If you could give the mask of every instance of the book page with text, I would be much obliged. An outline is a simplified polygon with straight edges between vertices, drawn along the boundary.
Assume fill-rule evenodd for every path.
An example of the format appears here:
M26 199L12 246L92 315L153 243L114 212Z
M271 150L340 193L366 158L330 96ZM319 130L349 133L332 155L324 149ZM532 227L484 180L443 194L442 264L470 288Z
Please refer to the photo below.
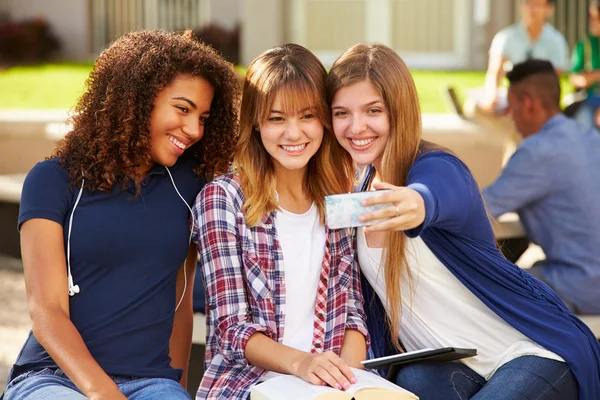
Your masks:
M353 395L362 390L369 389L384 389L394 391L408 395L406 398L416 398L416 396L410 392L380 376L374 373L363 370L360 370L352 368L358 382L350 387L346 392L353 394Z
M311 384L293 375L285 375L270 379L256 386L251 389L251 400L273 399L300 400L314 399L321 395L329 393L341 392L336 389L326 386L319 386ZM281 396L285 393L285 397Z
M357 379L357 383L352 385L348 390L344 391L327 386L319 386L311 384L295 376L289 375L284 375L270 379L251 388L251 400L271 400L284 398L287 400L351 400L352 396L359 400L369 400L373 399L382 400L409 400L418 399L415 395L404 389L371 372L352 368Z

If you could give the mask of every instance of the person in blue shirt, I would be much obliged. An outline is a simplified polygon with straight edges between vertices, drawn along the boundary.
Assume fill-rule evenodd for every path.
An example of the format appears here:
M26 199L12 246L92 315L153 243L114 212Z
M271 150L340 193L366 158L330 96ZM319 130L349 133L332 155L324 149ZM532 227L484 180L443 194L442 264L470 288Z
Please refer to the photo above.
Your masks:
M585 92L586 96L580 103L574 103L571 108L575 107L574 117L584 125L598 127L599 116L597 111L600 106L600 6L596 1L589 5L588 14L588 28L589 32L586 37L576 43L572 53L571 62L571 74L569 78L570 83L580 92Z
M563 35L546 21L554 14L554 0L521 0L521 10L522 20L496 33L490 46L488 66L485 82L484 96L479 104L480 109L487 112L493 112L501 104L499 100L498 89L505 75L505 71L510 69L514 65L531 58L544 59L551 61L558 74L559 73L569 70L569 51L567 42Z
M333 64L327 79L327 90L332 112L332 126L337 139L363 171L357 190L387 189L391 191L363 200L363 206L380 205L380 209L361 215L360 220L371 225L356 230L355 245L362 275L367 321L375 357L428 348L453 347L476 348L479 355L456 362L418 362L402 367L391 379L423 399L573 399L590 400L600 398L600 345L590 329L572 313L548 286L504 258L497 247L485 205L476 182L465 164L451 153L421 139L421 118L417 91L409 70L396 52L386 46L359 44L349 49Z
M530 60L517 66L507 75L510 82L508 98L515 126L524 139L496 181L482 191L491 216L497 217L507 212L517 212L524 227L528 239L541 246L547 258L535 264L529 271L553 288L574 311L584 314L600 314L600 211L600 156L600 136L595 129L562 115L559 105L560 85L549 62L541 60Z
M195 246L190 244L190 206L205 182L215 174L227 172L237 136L237 80L231 67L215 51L193 39L190 32L181 34L162 31L141 31L123 35L99 56L87 81L87 88L76 106L71 130L49 159L39 163L30 171L24 183L18 223L21 235L22 255L32 329L12 369L4 394L4 400L71 399L190 399L185 388L192 333L192 290L197 254Z

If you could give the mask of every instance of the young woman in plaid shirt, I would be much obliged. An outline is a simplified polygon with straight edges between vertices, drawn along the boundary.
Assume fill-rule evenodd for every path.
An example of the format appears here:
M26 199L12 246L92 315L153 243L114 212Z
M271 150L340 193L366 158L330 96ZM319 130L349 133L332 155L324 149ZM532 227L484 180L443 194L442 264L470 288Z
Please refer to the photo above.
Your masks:
M251 386L282 373L295 375L313 384L347 389L356 379L349 367L359 367L366 355L368 340L357 268L353 256L351 230L329 230L324 223L324 198L327 194L350 192L351 158L338 144L331 130L325 92L326 71L317 58L302 46L288 44L267 51L252 62L246 75L240 117L240 136L234 159L234 173L220 177L205 187L197 198L193 211L197 228L193 240L199 244L207 298L207 335L206 370L197 395L197 399L247 399Z

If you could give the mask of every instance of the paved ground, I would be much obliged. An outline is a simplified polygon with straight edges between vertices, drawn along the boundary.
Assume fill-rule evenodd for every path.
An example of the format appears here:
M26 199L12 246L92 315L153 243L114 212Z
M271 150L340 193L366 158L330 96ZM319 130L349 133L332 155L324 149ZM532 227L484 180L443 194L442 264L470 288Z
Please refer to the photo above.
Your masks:
M0 392L3 390L8 373L17 356L20 349L26 338L30 328L30 322L27 310L25 295L25 289L21 261L16 259L0 256Z

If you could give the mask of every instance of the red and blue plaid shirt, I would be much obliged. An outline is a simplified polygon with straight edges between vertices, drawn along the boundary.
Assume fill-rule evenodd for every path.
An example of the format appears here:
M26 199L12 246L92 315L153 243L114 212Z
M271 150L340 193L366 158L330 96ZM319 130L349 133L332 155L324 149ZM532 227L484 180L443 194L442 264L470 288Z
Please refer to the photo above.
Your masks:
M252 385L256 384L267 371L249 364L243 355L247 341L254 333L261 332L275 341L282 343L285 323L285 277L282 252L275 228L275 213L266 214L254 228L247 225L242 210L245 198L237 177L227 175L219 178L204 187L196 200L193 210L195 225L193 239L199 246L207 299L207 334L205 364L205 371L196 399L247 399ZM339 356L346 328L360 331L368 340L358 268L352 246L352 229L329 230L326 226L326 245L314 313L314 329L312 352L316 353L331 350Z

